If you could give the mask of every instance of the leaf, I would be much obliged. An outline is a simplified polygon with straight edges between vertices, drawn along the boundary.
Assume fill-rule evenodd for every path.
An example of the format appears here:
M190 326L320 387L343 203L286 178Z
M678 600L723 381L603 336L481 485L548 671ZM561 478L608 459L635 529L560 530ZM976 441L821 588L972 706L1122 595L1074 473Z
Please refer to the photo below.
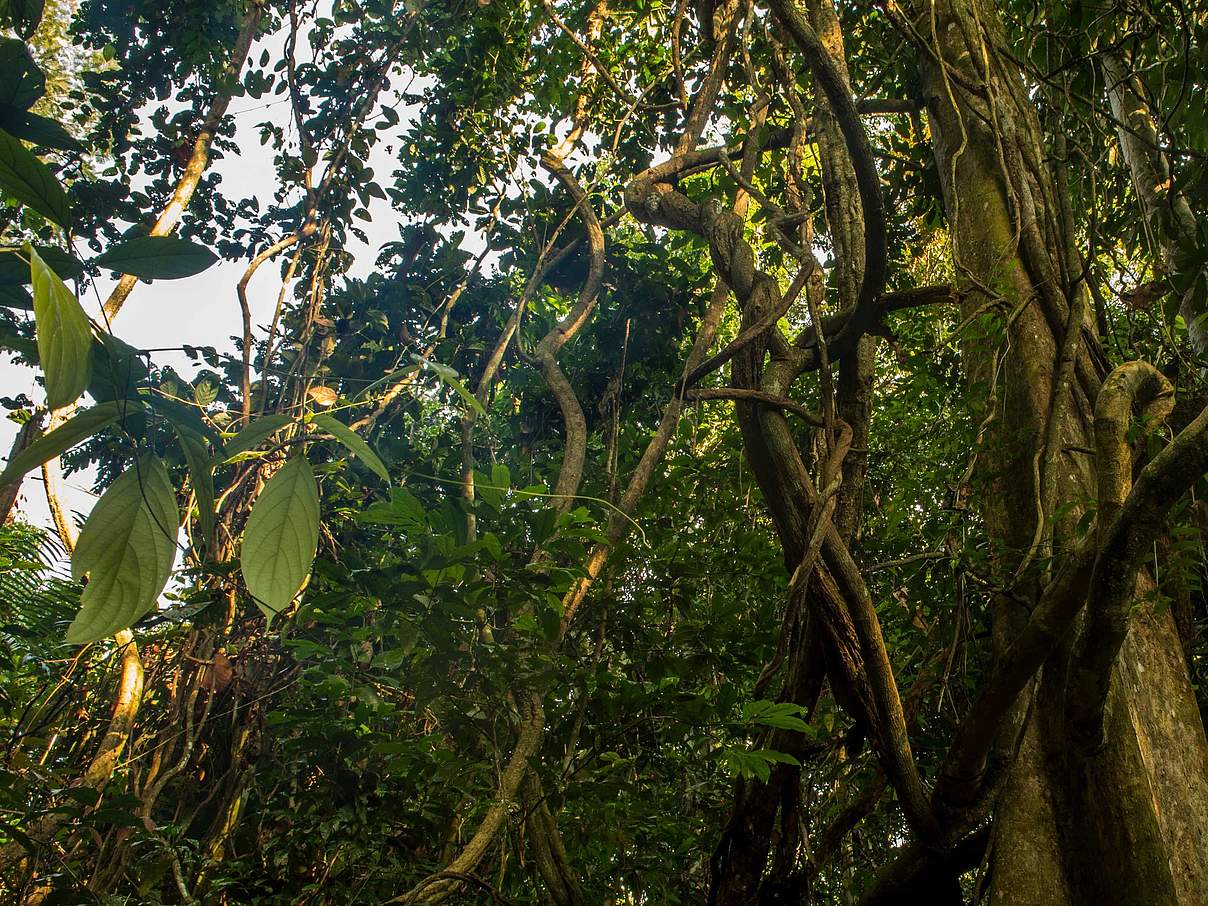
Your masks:
M245 529L240 558L242 572L248 590L269 622L288 607L308 576L316 554L319 531L319 497L314 475L308 462L303 456L294 456L267 483L255 501Z
M47 265L65 281L74 279L82 273L85 265L72 255L55 246L36 244L33 246L43 261ZM27 262L14 249L0 255L0 285L18 286L31 284L31 269Z
M26 247L30 258L33 287L36 337L40 363L44 373L48 406L52 409L62 408L73 402L83 393L89 381L92 338L89 322L74 294L46 264L32 247Z
M380 501L368 506L359 517L358 521L365 523L398 526L414 530L422 530L426 524L426 515L422 503L405 488L396 487L391 489L391 498L389 502Z
M35 114L0 105L0 128L15 137L43 147L69 151L82 151L83 147L64 127L54 120Z
M36 103L45 93L45 76L32 57L24 41L11 38L2 38L0 42L0 104L13 110L26 111Z
M174 428L184 453L189 472L190 483L196 499L199 524L206 547L212 547L215 527L215 497L213 476L214 460L204 439L187 428L173 424Z
M20 286L4 285L0 282L0 305L25 311L33 311L32 297L29 292ZM0 256L1 261L4 256Z
M764 726L800 732L807 732L808 724L798 716L803 712L802 706L789 702L776 703L765 699L745 704L742 709L744 719Z
M799 717L788 715L768 715L762 717L756 718L756 723L766 726L781 729L799 732L806 732L808 729L808 724Z
M333 436L342 443L384 481L389 485L390 477L387 468L369 444L357 433L330 414L316 414L312 420L314 424Z
M335 404L338 399L338 394L334 389L324 386L315 386L307 389L307 394L318 406L326 408Z
M495 485L490 476L477 469L472 471L476 496L493 509L498 510L502 508L504 496Z
M221 456L222 446L222 435L216 428L200 416L197 409L152 389L141 389L140 396L147 406L174 425L181 427L209 440Z
M46 165L24 146L21 141L0 129L0 189L66 230L70 224L70 213L66 195L61 185Z
M45 0L6 0L14 28L23 38L28 39L32 37L41 21L43 15Z
M771 763L781 763L796 766L800 766L800 762L793 756L787 753L774 750L762 749L757 749L749 753L753 756L764 760Z
M486 416L486 410L476 397L468 390L460 379L457 371L452 367L428 360L417 354L412 354L413 360L427 367L443 382L452 388L461 398L468 408L482 416Z
M163 461L149 454L120 474L96 504L85 525L72 558L72 575L78 580L89 574L80 610L67 632L66 640L74 645L94 641L128 628L152 608L166 584L174 564L179 518L175 494Z
M100 404L80 412L63 424L39 438L10 460L0 475L0 488L19 479L32 469L57 456L116 421L127 411L142 409L139 403L127 401L114 401Z
M143 353L111 334L102 333L94 347L88 391L92 397L98 401L133 398L150 375Z
M479 415L486 416L486 410L476 397L472 394L469 391L460 380L451 378L445 381L456 391L468 408L474 411Z
M493 463L491 469L491 476L493 484L500 489L511 489L511 476L510 471L506 465L502 463Z
M202 380L193 386L192 396L197 405L203 408L207 407L214 403L217 398L219 388L215 382L211 381L207 378Z
M192 276L205 270L219 259L211 250L183 238L172 236L143 236L123 241L111 247L103 254L94 259L92 263L126 274L146 279L178 279Z
M291 422L291 418L284 414L272 414L253 420L225 445L228 458L254 448Z

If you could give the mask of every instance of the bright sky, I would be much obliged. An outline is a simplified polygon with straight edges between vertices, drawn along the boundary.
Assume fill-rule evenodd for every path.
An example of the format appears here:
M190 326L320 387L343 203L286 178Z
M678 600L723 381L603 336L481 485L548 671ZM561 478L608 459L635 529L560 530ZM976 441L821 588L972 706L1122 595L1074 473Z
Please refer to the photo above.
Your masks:
M189 279L138 284L114 325L114 333L126 342L143 349L188 345L214 347L221 352L235 352L232 337L242 331L236 286L247 263L224 261ZM285 101L265 103L248 98L236 98L231 105L239 151L212 163L211 172L221 175L223 192L230 198L260 197L262 211L271 202L276 183L271 147L261 145L257 125L267 120L289 127L289 107ZM370 238L367 245L350 236L347 250L356 257L349 274L364 277L371 271L380 245L398 239L398 218L386 200L371 199L372 222L357 222ZM268 325L280 287L280 269L276 261L262 265L249 286L248 297L255 325ZM0 351L0 395L15 396L25 392L35 403L45 398L32 369L14 364L10 355ZM38 470L26 477L17 506L25 520L46 527L52 526ZM82 517L92 508L89 473L68 475L64 496L68 508ZM388 182L394 169L393 143L388 139L378 144L369 162L379 180ZM88 313L99 323L100 304L114 283L106 275L99 279L95 291L88 287L81 301ZM196 366L182 353L160 353L153 354L155 363L173 365L182 376L190 376ZM18 429L14 422L0 418L0 457L6 457ZM285 36L275 35L253 47L249 59L257 59L264 48L279 59ZM406 131L412 110L398 108L402 121L396 132ZM146 212L152 220L158 212Z

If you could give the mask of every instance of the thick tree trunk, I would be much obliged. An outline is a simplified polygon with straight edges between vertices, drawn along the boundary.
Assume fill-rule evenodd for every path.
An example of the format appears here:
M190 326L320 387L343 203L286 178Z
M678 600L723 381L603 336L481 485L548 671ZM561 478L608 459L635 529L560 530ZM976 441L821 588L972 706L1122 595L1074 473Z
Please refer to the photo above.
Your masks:
M1099 383L1097 338L1079 317L1078 285L1034 106L1009 55L994 7L985 0L945 0L923 7L914 21L926 99L953 239L953 256L967 316L986 308L998 311L1003 336L969 337L965 347L969 378L992 388L985 414L993 417L981 466L992 475L981 511L998 552L999 575L1019 593L1034 595L1036 566L1027 568L1039 542L1059 556L1073 547L1069 520L1096 495L1093 459L1070 448L1090 449L1092 413ZM1137 597L1130 632L1115 667L1105 721L1106 745L1099 751L1077 755L1062 712L1066 696L1062 665L1073 644L1057 651L1032 689L1021 697L1000 745L1014 763L995 805L991 857L993 904L1110 902L1180 904L1208 903L1208 749L1173 620ZM994 613L995 652L1001 656L1028 614L1004 598ZM1052 524L1064 504L1073 504L1072 514ZM947 65L937 66L932 51Z

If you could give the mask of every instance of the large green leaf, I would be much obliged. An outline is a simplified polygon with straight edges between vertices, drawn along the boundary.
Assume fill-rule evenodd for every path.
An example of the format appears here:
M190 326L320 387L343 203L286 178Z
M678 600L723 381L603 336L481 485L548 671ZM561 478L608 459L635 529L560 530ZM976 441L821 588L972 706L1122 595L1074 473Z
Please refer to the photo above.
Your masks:
M94 345L88 393L98 401L133 398L147 381L149 374L146 358L142 352L109 333L101 333Z
M182 238L171 236L144 236L120 242L95 259L93 263L127 274L148 279L177 279L192 276L212 266L218 259L214 253L205 247Z
M158 390L140 387L139 395L149 408L167 420L175 427L182 428L208 440L213 447L221 453L222 447L222 435L214 426L200 415L197 408L172 397L168 397Z
M196 500L198 512L198 520L205 543L210 548L213 543L215 520L215 498L213 474L214 462L207 443L202 437L179 425L173 425L185 456L189 471L190 481Z
M330 414L322 413L313 417L313 423L333 436L342 443L388 484L390 483L389 473L384 464L369 444L357 433Z
M422 503L405 488L395 487L390 491L391 497L390 502L382 501L375 502L365 509L358 518L362 523L400 526L412 531L421 531L427 528L425 511Z
M34 35L42 19L45 4L45 0L6 0L6 18L10 19L13 27L21 37L28 39Z
M0 105L14 110L25 111L34 105L45 93L45 76L32 57L25 42L14 38L1 38L0 43Z
M74 294L44 261L32 247L26 247L31 263L36 335L40 363L44 373L48 406L53 409L64 407L75 401L87 387L89 381L92 338L88 319Z
M59 427L41 437L8 462L0 477L0 488L21 478L32 469L57 456L116 421L131 410L141 410L140 403L129 401L112 401L81 411Z
M74 279L82 273L84 267L83 263L70 254L55 246L35 244L34 247L45 264L65 281ZM31 269L25 260L13 249L0 254L0 285L29 285L31 281Z
M310 572L316 554L319 531L319 497L314 475L308 462L303 456L294 456L269 481L257 497L245 529L240 558L242 572L249 592L269 622L288 607Z
M0 282L0 306L32 312L33 308L32 297L29 292L20 286L4 285ZM0 256L1 261L4 256Z
M64 189L48 167L23 145L20 140L0 129L0 189L66 230L70 224L70 211Z
M78 644L95 641L129 627L152 608L166 584L174 562L179 519L175 494L164 462L153 456L145 456L132 467L121 473L96 504L84 528L72 558L72 574L78 580L88 574L80 611L66 633L67 642Z
M253 449L269 437L289 424L292 420L288 415L280 414L271 414L252 421L240 431L225 446L226 457L230 458L240 453Z
M83 147L61 124L49 118L14 108L0 105L0 128L17 138L25 140L37 145L60 150L81 151Z

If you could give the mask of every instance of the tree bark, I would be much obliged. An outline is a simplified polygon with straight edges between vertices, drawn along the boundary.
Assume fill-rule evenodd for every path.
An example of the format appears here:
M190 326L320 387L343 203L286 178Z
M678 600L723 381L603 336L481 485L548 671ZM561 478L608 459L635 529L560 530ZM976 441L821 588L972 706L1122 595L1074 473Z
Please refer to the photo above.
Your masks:
M1071 522L1096 492L1094 460L1069 448L1089 449L1093 406L1100 384L1093 330L1068 317L1080 288L1068 277L1074 270L1035 109L1007 47L995 7L986 0L941 0L919 6L912 25L953 242L953 256L965 315L990 306L999 312L1001 335L968 339L963 350L969 379L993 387L984 415L993 419L981 463L990 476L980 513L998 550L998 571L1023 594L1037 595L1040 579L1035 569L1013 576L1037 537L1046 536L1056 557L1071 553ZM1110 681L1103 749L1071 758L1071 737L1061 709L1065 700L1062 658L1053 658L1022 694L999 739L1000 757L1012 766L994 804L990 901L999 904L1118 902L1185 904L1208 902L1208 750L1173 621L1134 595L1127 608L1135 612ZM1000 664L1029 616L1004 596L994 610L994 650ZM1057 382L1067 327L1082 331L1068 385ZM1046 435L1058 444L1059 455L1044 455ZM1036 463L1044 461L1056 474L1038 475ZM1045 485L1059 489L1052 501L1044 501ZM1072 639L1064 638L1057 653L1072 651Z
M7 462L11 462L14 458L42 435L42 428L45 418L44 411L39 411L29 418L20 428L8 455ZM18 479L0 488L0 524L8 522L10 518L20 492L22 481Z

